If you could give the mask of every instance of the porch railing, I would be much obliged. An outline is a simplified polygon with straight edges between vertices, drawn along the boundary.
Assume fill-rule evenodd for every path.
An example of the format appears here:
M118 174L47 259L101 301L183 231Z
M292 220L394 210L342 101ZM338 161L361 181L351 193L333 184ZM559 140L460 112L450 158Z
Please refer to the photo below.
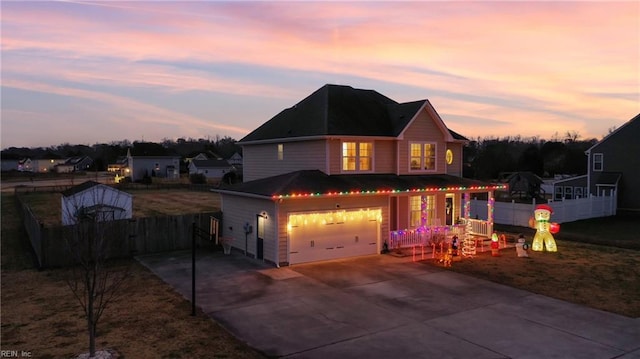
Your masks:
M453 226L433 226L423 227L412 230L398 230L390 232L390 240L389 247L390 249L411 247L416 246L426 246L443 243L451 239L455 234L459 237L463 234L465 229L463 225L455 225Z
M493 230L488 221L476 219L468 219L471 225L470 233L473 235L486 237L490 237ZM461 218L462 226L466 227L466 223L467 219Z
M449 226L433 226L423 227L411 230L398 230L390 232L389 241L389 249L412 247L417 246L428 246L437 245L450 242L453 236L458 236L460 242L468 229L464 218L460 224ZM470 234L483 237L490 237L492 229L490 224L486 221L473 219L469 219L470 227Z

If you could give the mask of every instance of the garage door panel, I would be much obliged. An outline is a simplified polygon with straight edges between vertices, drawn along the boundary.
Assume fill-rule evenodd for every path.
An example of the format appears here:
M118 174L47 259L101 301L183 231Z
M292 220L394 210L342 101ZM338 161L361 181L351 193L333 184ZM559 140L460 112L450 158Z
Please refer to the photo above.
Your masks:
M339 213L345 221L330 221L336 217L340 217L334 212L325 212L315 216L297 215L296 224L291 226L289 235L290 245L289 262L293 264L307 262L333 259L372 254L377 254L379 226L377 219L372 219L362 215L361 211L343 212Z

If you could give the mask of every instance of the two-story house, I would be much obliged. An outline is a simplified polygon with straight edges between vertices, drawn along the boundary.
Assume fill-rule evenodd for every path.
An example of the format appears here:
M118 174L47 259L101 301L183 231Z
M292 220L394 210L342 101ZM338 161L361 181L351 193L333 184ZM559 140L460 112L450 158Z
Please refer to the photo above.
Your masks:
M618 210L640 212L640 190L638 183L640 176L640 140L640 113L611 133L586 151L588 159L588 168L586 188L589 193L596 196L609 195L615 191L618 201L617 206Z
M448 128L428 100L399 103L375 91L336 85L325 85L292 107L284 110L239 141L243 148L244 183L222 187L223 235L234 239L233 246L278 265L283 265L380 253L395 238L431 230L445 230L466 217L470 194L487 193L489 220L475 223L484 235L491 234L493 190L506 187L462 178L462 149L467 139Z

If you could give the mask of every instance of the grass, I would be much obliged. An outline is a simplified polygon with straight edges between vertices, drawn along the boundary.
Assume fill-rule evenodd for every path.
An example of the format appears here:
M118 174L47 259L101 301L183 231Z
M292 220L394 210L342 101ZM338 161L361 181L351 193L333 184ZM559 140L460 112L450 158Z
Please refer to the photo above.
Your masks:
M453 263L451 270L551 297L635 318L640 316L640 251L571 241L557 240L558 253L529 251L529 258L518 258L513 248L501 249L499 258L491 256L490 251L480 252L473 258Z
M133 217L137 218L158 216L165 215L179 215L187 213L210 212L218 211L220 208L220 200L219 195L211 192L201 192L185 190L134 190L129 192L133 197ZM61 207L61 194L52 192L27 192L21 195L23 199L32 209L35 216L44 224L48 226L60 225L62 216Z
M14 206L13 194L3 193L1 202L2 232L1 317L1 346L3 350L28 350L36 358L68 358L88 350L88 338L82 310L64 281L65 269L41 271L34 270L27 239ZM191 304L147 269L133 260L128 260L124 264L131 266L132 276L123 292L127 294L111 304L107 309L98 326L97 347L115 349L124 358L262 358L263 356L235 338L200 311L195 317L190 316Z

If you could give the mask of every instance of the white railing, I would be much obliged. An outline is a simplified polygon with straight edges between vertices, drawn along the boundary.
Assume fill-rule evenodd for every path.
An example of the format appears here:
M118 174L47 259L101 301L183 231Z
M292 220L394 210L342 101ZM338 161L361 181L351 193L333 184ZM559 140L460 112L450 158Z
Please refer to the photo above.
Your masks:
M468 219L471 225L470 234L479 236L490 237L493 229L489 224L488 221L476 219ZM461 220L464 226L467 220L463 218Z
M401 230L391 231L390 234L389 249L413 247L416 246L430 246L435 244L438 245L447 241L450 241L453 236L456 235L460 238L464 233L465 229L464 225L457 225L453 226L431 226L410 230Z

